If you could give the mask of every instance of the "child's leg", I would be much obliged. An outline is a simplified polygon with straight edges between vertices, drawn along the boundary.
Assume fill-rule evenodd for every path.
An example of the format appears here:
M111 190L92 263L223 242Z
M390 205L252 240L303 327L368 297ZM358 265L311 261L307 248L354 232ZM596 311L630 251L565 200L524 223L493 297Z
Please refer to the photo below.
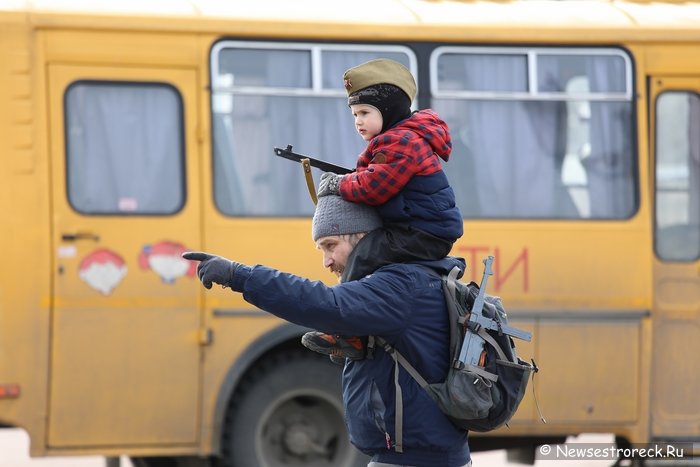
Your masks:
M360 360L365 357L367 337L345 336L327 334L317 331L312 331L302 335L302 344L306 347L316 352L332 356L352 359L353 360Z
M388 246L390 249L389 255L393 256L394 262L426 261L439 260L449 255L453 245L453 242L436 236L406 224L389 224L386 228L387 232Z
M417 261L439 260L448 255L452 247L452 242L433 235L405 224L388 224L383 227L368 233L353 250L341 278L341 282L360 279L387 264Z
M353 250L341 278L341 282L359 279L373 272L380 267L388 264L404 262L438 260L448 255L453 243L404 224L390 224L368 233ZM367 338L363 337L331 335L316 331L312 331L305 334L302 338L302 344L311 350L334 357L348 358L358 360L365 357L367 344Z

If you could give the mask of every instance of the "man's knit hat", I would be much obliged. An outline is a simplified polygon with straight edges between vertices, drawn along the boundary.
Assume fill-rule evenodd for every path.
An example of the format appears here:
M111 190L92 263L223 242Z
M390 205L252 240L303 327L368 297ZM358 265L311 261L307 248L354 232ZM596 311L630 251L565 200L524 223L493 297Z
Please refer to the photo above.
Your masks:
M338 195L319 196L312 223L312 237L314 241L324 237L372 231L382 226L382 221L374 208L367 205L345 201Z
M405 66L398 62L387 59L375 59L349 69L343 75L344 84L348 97L370 86L381 84L389 84L397 87L403 91L409 99L409 104L415 99L417 90L416 83L412 74Z

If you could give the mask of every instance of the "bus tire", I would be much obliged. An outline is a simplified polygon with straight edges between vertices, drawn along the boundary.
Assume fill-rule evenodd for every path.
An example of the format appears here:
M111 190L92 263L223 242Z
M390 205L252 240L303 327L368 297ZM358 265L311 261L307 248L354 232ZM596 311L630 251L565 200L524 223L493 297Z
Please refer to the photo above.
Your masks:
M233 396L226 415L222 445L223 462L225 467L276 467L306 465L317 467L355 467L366 466L369 459L350 444L344 422L343 408L341 396L341 367L331 363L328 357L302 349L275 354L256 364L243 380Z

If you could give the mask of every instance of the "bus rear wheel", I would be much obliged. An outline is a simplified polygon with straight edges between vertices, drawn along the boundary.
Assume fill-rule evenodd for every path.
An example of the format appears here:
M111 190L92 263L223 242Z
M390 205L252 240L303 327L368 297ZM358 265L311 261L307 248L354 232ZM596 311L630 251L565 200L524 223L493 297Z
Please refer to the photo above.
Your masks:
M246 377L234 396L227 412L223 444L224 465L228 467L281 467L298 466L321 467L358 467L367 465L368 458L355 449L349 442L344 422L341 394L341 367L331 363L328 358L305 350L277 354L257 364Z

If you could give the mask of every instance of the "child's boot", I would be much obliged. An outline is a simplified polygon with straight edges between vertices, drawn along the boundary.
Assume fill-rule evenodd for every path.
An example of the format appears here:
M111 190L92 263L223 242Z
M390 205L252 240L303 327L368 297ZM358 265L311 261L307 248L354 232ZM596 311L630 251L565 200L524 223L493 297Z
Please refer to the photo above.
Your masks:
M305 334L302 338L302 344L309 349L319 353L344 358L348 358L354 360L360 360L365 358L365 354L366 346L363 338L355 336L344 336L327 334L317 331L312 331Z

